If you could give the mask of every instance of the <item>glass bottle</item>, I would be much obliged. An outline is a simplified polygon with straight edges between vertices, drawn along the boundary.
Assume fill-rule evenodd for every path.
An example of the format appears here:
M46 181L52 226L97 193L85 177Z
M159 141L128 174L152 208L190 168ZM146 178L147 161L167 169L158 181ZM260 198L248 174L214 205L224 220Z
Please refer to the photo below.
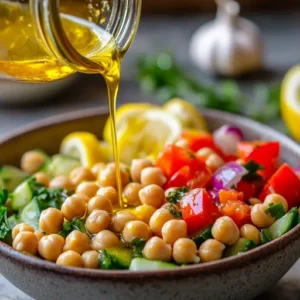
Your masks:
M0 76L4 78L30 82L48 82L64 78L76 72L93 73L102 73L111 68L107 65L112 61L109 55L115 55L111 50L113 46L121 58L126 53L135 35L139 23L141 4L141 0L22 0L0 0Z

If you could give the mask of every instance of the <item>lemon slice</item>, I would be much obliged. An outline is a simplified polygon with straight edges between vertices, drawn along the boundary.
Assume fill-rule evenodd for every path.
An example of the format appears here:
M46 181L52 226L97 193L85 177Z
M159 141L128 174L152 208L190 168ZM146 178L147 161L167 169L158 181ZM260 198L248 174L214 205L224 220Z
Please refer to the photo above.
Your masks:
M80 159L82 165L91 168L95 163L100 162L105 160L105 157L102 152L100 143L96 136L88 132L75 132L66 136L63 140L60 147L60 153L76 157Z
M119 132L123 126L127 125L129 119L139 115L143 112L153 107L151 104L147 103L128 103L119 107L116 111L116 116L115 114L116 122L116 132ZM110 143L111 143L111 123L110 118L108 118L105 125L103 132L103 136L104 140Z
M163 110L153 108L155 109L149 109L133 117L129 118L127 123L118 134L118 143L121 162L129 164L134 158L150 157L154 159L157 155L164 147L166 144L175 142L179 137L182 131L182 124L178 119L171 114Z
M281 90L281 111L282 117L285 123L293 136L300 142L300 65L297 65L288 71L283 80Z
M203 131L207 131L207 127L206 123L204 119L195 106L188 102L182 99L178 98L174 98L165 104L163 107L164 110L172 114L181 121L183 127L186 128L190 128L197 129Z

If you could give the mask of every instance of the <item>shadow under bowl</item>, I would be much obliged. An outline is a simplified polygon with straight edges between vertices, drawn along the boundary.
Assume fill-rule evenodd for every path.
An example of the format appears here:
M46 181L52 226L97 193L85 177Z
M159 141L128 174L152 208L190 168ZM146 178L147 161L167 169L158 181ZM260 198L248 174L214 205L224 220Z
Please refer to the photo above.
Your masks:
M91 270L87 269L67 268L43 260L25 255L0 242L0 272L15 285L29 295L37 299L78 299L82 300L87 299L173 299L252 299L277 282L292 266L300 256L300 224L298 226L280 238L243 254L209 263L176 268L171 270L142 272ZM31 125L5 138L0 141L0 164L18 164L22 153L33 148L41 148L51 154L58 152L60 143L66 134L75 131L89 131L98 135L102 132L107 116L107 109L81 111L51 118ZM285 136L270 128L245 118L226 113L209 110L204 110L203 114L206 119L211 130L215 129L224 124L229 124L239 126L245 134L246 139L278 140L281 144L281 159L293 165L297 165L300 159L300 146Z

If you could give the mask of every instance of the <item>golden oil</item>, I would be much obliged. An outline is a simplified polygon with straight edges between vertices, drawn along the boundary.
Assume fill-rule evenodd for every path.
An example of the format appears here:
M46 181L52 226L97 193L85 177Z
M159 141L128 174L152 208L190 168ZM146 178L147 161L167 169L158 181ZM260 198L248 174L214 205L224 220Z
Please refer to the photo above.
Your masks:
M22 5L5 1L0 1L0 74L4 77L34 83L55 81L67 77L77 71L68 66L64 65L60 61L50 54L36 34L29 10ZM118 191L120 207L123 208L122 194L122 190L115 124L115 116L116 102L120 78L121 56L118 51L113 37L101 28L92 23L78 17L61 14L62 25L67 36L72 46L83 56L96 63L100 66L96 71L104 77L107 84L112 133L112 142L114 158L116 165ZM84 69L85 73L95 73L95 70Z

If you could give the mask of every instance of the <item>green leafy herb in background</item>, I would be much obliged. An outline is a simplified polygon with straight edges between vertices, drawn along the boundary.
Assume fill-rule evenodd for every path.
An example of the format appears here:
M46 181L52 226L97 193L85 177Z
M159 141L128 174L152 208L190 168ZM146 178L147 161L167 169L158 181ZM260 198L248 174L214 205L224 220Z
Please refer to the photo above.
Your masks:
M261 122L270 123L277 121L280 115L279 103L280 87L279 85L270 86L260 85L255 86L251 98L242 93L235 81L228 80L212 85L200 83L190 76L176 64L173 56L168 53L162 53L156 56L147 56L141 57L138 63L138 79L141 89L152 95L154 94L161 103L163 103L175 97L186 99L190 102L199 107L211 108L238 114L245 115Z

